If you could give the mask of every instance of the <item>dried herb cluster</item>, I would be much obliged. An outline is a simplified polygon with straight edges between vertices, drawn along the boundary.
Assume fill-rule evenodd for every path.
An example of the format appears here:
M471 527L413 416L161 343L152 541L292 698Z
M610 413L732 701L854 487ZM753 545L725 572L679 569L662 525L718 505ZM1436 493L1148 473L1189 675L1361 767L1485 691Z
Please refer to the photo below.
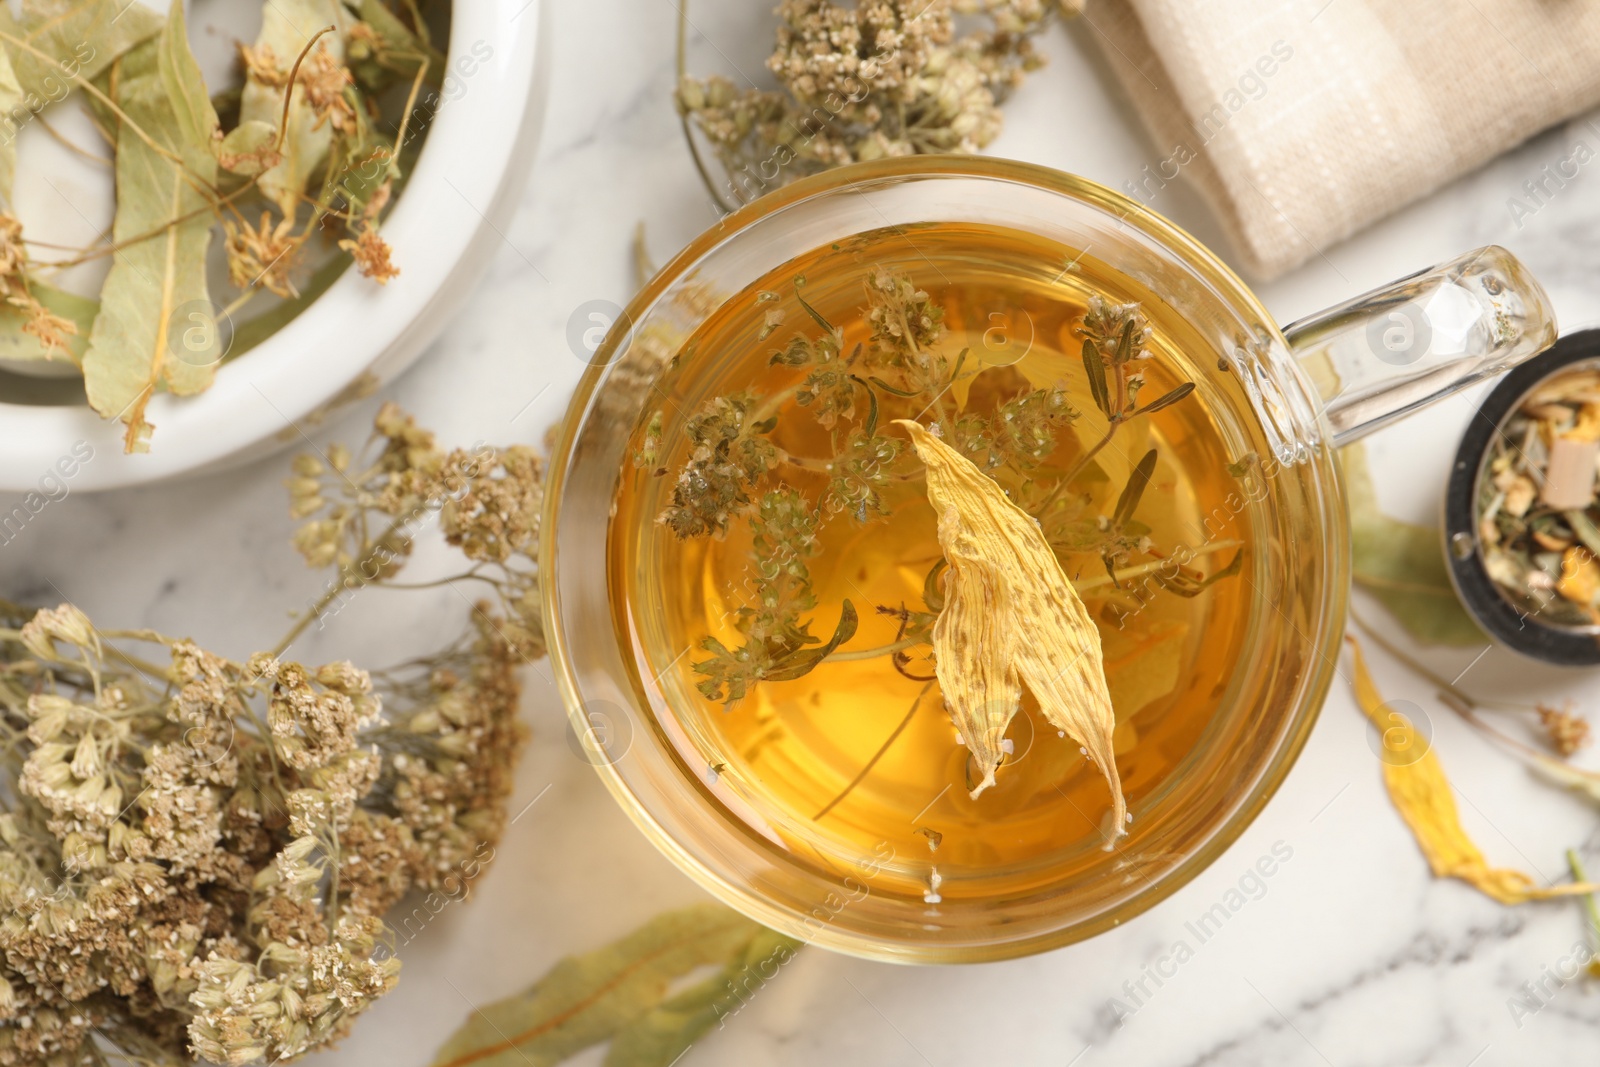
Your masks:
M1162 587L1188 597L1238 570L1241 558L1207 578L1187 568L1168 567L1136 513L1156 467L1157 453L1148 450L1117 493L1094 456L1130 421L1184 400L1194 388L1187 383L1148 403L1139 403L1149 357L1147 325L1136 307L1092 300L1081 325L1085 375L1108 428L1093 446L1083 447L1069 431L1079 417L1063 384L1037 388L1014 366L986 367L946 342L940 302L906 275L880 268L864 278L861 320L837 326L811 306L801 277L790 294L759 293L760 339L775 338L794 314L798 327L770 349L771 384L712 399L670 429L659 411L644 426L636 459L640 467L655 467L663 455L680 455L669 503L657 520L679 538L726 537L742 524L750 535L749 594L731 617L741 642L706 637L694 667L705 698L733 703L764 681L796 679L843 649L858 629L858 608L845 599L838 620L817 620L810 568L824 527L834 523L869 524L934 493L936 459L948 456L982 482L1032 533L998 538L1007 544L1038 543L1037 563L1005 569L1006 560L966 560L956 575L951 545L942 517L939 537L946 556L929 569L920 606L873 605L899 622L896 641L881 649L848 649L851 660L881 655L908 678L932 679L912 658L933 659L946 700L980 766L973 768L972 789L992 783L1006 724L1018 708L1017 656L1010 656L988 695L965 700L951 673L972 674L957 645L974 647L971 628L946 622L962 612L951 589L1017 596L1016 612L987 603L968 610L1017 639L1035 640L1059 623L1069 652L1084 648L1100 682L1072 687L1074 695L1106 694L1095 627L1063 572L1057 553L1100 554L1108 575L1087 582L1114 596L1126 565L1148 556ZM1109 698L1059 702L1058 727L1094 749L1111 775ZM1053 574L1064 590L1042 623L1023 610ZM792 455L782 442L821 439L831 446L823 455ZM961 529L987 528L977 508L961 512ZM987 664L1000 652L996 630L979 657ZM972 576L980 572L1006 577L997 591ZM1028 684L1052 677L1042 660Z
M208 388L224 355L236 356L269 335L320 294L350 262L381 284L397 274L378 222L408 173L428 124L417 102L426 84L439 84L444 58L430 44L427 24L413 3L392 10L381 0L273 0L265 5L257 41L240 47L240 83L211 95L190 49L181 2L164 19L140 5L107 0L23 0L19 13L0 16L0 286L0 354L11 360L67 360L81 368L90 405L105 418L125 422L127 451L147 451L152 428L144 414L158 390L186 396ZM11 207L17 130L58 96L77 88L109 151L118 199L110 241L82 249L54 249L50 260L35 259ZM97 300L51 285L53 272L107 255L112 263ZM207 262L218 229L232 293L224 301L207 282ZM232 329L232 316L264 291L278 298L276 305Z
M1549 623L1583 626L1600 625L1600 502L1596 496L1600 478L1600 371L1582 370L1563 374L1541 384L1521 402L1496 435L1478 482L1478 546L1487 574L1515 604Z
M677 107L684 121L706 137L726 174L725 190L713 182L704 166L699 167L713 198L727 209L795 179L842 164L913 154L979 151L1001 132L1000 104L1041 62L1032 41L1058 14L1075 15L1082 5L1074 0L874 0L848 7L825 0L781 0L775 50L766 65L782 89L741 88L723 76L694 79L685 75L680 37Z
M336 446L324 458L301 456L289 484L296 515L307 520L296 540L311 565L334 570L329 592L276 648L239 662L158 632L100 630L70 604L32 614L7 604L0 616L0 1064L181 1063L191 1054L218 1063L276 1062L332 1041L396 981L400 965L382 915L413 888L460 897L494 856L524 730L517 720L517 665L542 651L532 559L541 493L539 464L525 448L447 452L391 405L380 412L370 463ZM504 617L480 602L470 634L455 647L392 671L370 673L344 661L308 667L283 656L294 635L357 588L392 583L419 525L432 515L499 597Z

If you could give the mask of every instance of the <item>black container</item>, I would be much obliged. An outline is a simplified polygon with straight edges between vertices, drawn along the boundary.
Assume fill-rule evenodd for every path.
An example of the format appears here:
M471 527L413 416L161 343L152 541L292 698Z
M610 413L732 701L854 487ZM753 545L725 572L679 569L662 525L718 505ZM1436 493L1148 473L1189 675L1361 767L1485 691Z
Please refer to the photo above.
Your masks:
M1478 477L1485 453L1504 422L1524 397L1544 380L1577 364L1592 363L1600 368L1600 329L1591 329L1564 336L1548 350L1518 367L1505 377L1487 397L1468 428L1455 457L1445 498L1445 553L1454 586L1464 605L1488 634L1514 651L1550 663L1568 666L1600 666L1600 626L1590 632L1586 629L1549 625L1515 606L1488 577L1479 552L1475 515Z

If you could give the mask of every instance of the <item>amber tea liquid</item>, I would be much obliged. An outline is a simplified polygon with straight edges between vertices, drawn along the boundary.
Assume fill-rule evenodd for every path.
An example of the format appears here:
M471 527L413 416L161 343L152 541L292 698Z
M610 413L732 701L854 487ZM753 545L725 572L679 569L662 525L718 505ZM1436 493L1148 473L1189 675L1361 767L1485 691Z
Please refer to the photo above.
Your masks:
M968 351L960 373L934 406L884 393L879 418L954 419L964 410L988 410L1024 389L1063 387L1078 416L1027 480L1030 500L1046 496L1109 426L1092 399L1081 355L1083 317L1091 296L1139 304L1151 327L1141 397L1146 401L1217 372L1218 357L1161 298L1077 251L1011 230L952 224L871 233L802 257L725 302L681 348L653 398L662 413L658 467L623 470L608 538L609 579L619 637L636 655L636 679L673 709L659 726L710 802L771 846L836 877L870 868L876 890L918 895L934 905L1056 886L1104 856L1110 804L1106 781L1070 739L1057 735L1028 693L1007 734L1013 749L990 789L971 799L967 758L940 698L927 645L907 649L908 662L872 652L898 643L900 619L877 608L922 611L926 577L942 556L915 457L900 461L907 475L882 489L889 516L862 524L843 512L824 516L810 565L816 598L811 630L825 641L848 598L862 616L856 635L809 673L792 681L763 681L730 707L700 695L695 667L707 636L737 646L733 612L754 595L749 524L737 520L726 537L681 540L656 522L688 453L682 422L713 397L746 391L783 397L807 371L771 363L771 353L797 331L820 332L792 296L796 276L811 307L844 332L843 352L868 339L863 282L880 267L903 273L945 310L941 352ZM1098 551L1059 547L1058 557L1099 627L1117 722L1114 751L1132 819L1129 842L1178 776L1203 772L1228 675L1250 628L1252 531L1238 503L1240 439L1267 453L1236 420L1225 436L1204 386L1177 404L1126 423L1063 492L1065 526L1083 532L1111 510L1137 462L1152 447L1160 458L1135 517L1150 532L1112 580ZM791 398L781 404L772 437L794 461L780 465L763 484L789 486L821 501L830 477L822 462L839 441ZM1222 571L1237 555L1242 565L1192 597L1167 592L1153 577L1183 564L1193 580ZM762 291L780 294L785 322L765 340L757 339L773 303Z

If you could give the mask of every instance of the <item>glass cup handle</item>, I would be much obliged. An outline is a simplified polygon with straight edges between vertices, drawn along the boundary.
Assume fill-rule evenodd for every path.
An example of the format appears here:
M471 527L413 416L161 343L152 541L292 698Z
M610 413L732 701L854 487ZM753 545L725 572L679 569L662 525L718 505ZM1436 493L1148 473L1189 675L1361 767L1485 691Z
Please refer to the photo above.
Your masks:
M1320 395L1338 447L1348 443L1474 383L1504 373L1552 345L1558 334L1555 315L1547 294L1522 263L1503 247L1489 246L1385 286L1289 325L1283 330L1302 370Z

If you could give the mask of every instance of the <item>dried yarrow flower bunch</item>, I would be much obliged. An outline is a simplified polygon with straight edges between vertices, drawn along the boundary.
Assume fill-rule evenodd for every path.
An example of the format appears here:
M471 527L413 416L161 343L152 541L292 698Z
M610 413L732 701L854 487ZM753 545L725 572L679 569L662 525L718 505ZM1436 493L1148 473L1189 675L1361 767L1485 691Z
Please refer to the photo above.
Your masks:
M1082 9L1081 0L864 0L850 7L823 0L782 0L777 9L776 49L766 63L781 89L742 88L725 77L691 78L683 70L683 25L680 21L678 109L686 125L704 134L726 174L725 184L716 183L702 164L699 169L713 198L727 210L797 178L847 163L914 154L977 151L989 144L1001 130L1000 105L1041 62L1032 41L1058 14L1073 15Z
M412 889L460 898L494 855L525 729L517 720L517 664L543 652L534 557L542 492L540 463L525 447L447 452L391 404L380 412L369 461L336 446L322 458L301 456L289 483L296 516L307 520L295 540L310 564L335 570L329 592L275 648L239 662L211 653L195 642L144 630L103 630L71 604L36 612L0 606L0 1064L276 1062L331 1042L397 981L400 964L384 914ZM436 515L446 539L472 561L471 576L491 587L500 605L478 604L470 633L454 647L391 672L369 672L347 662L305 666L284 656L297 633L354 589L389 583L410 551L413 531Z
M240 45L236 77L227 85L206 85L191 49L181 1L164 18L143 5L113 0L20 0L0 16L0 358L71 363L81 371L89 404L103 417L124 422L126 451L147 451L153 428L144 415L155 392L191 395L208 389L223 358L238 356L283 325L321 294L349 264L381 285L399 273L379 232L381 218L406 181L440 99L445 57L431 45L428 18L409 0L289 0L266 2L255 42ZM47 126L72 149L103 161L115 176L116 210L109 237L82 249L29 242L13 211L18 131L75 90L104 143L79 146ZM95 299L55 284L57 273L108 256L112 263ZM223 292L210 283L208 264L228 274ZM234 321L248 304L253 316Z

